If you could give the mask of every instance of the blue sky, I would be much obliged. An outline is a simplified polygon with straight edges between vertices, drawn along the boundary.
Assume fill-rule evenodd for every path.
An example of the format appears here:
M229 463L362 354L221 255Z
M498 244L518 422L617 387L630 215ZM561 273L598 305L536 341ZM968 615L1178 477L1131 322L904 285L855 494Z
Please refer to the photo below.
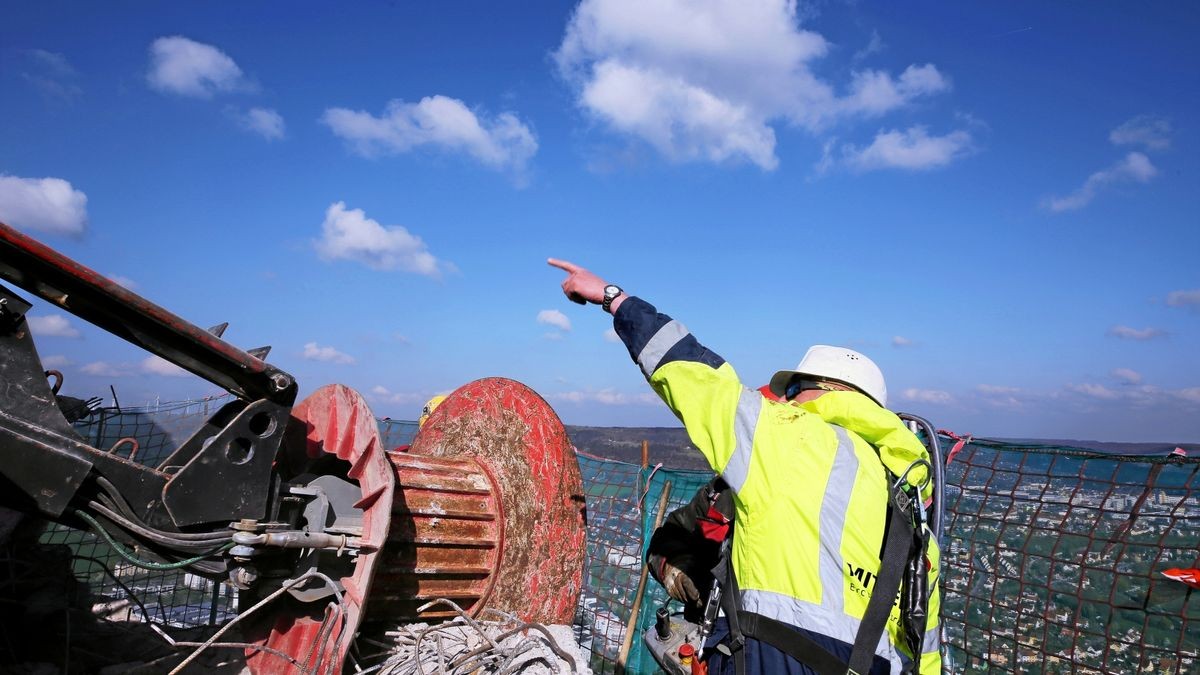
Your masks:
M675 425L611 335L605 314L565 302L546 257L562 257L591 268L681 320L753 385L794 364L811 343L845 344L870 354L887 374L891 408L923 414L941 427L988 436L1200 442L1200 192L1197 188L1200 10L1181 3L822 3L588 0L581 3L242 3L8 3L0 28L0 218L200 325L231 322L225 339L244 348L273 344L270 361L298 376L303 392L334 381L363 391L377 414L413 419L428 396L490 374L521 379L549 400L568 424ZM42 357L66 373L68 394L106 394L112 384L125 404L202 395L211 390L78 320L39 303L31 319Z

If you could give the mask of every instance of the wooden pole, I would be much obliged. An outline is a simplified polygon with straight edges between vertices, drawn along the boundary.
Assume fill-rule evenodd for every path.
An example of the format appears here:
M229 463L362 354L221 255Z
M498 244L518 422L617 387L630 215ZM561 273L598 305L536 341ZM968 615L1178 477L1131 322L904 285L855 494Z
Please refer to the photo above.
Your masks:
M625 664L633 642L635 629L637 625L640 608L644 595L648 576L648 567L643 560L641 572L633 604L622 647L618 655L616 671L618 675L623 675L625 671ZM658 503L654 529L657 530L661 526L672 487L672 482L668 480L665 483ZM643 450L649 445L643 441Z
M643 440L641 444L641 465L643 469L648 468L649 464L649 444L648 440Z

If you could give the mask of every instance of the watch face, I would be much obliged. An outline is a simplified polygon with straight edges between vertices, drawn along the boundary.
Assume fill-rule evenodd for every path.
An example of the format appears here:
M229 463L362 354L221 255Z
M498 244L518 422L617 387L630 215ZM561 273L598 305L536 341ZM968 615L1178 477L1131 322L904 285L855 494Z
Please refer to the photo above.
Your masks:
M615 285L607 285L604 289L604 296L610 298L614 298L621 293L621 289Z

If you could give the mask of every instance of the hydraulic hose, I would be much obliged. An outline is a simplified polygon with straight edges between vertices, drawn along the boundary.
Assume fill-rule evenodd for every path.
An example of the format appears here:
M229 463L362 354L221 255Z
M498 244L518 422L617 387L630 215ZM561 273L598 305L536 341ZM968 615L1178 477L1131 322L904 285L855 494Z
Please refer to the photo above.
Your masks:
M199 555L188 559L167 563L159 563L138 558L126 549L110 535L108 531L92 516L81 510L74 510L73 514L88 524L123 558L134 566L150 570L173 570L189 566L233 548L234 544L230 542Z
M136 534L152 542L171 548L198 549L208 549L231 541L232 532L223 533L219 532L210 534L208 539L198 540L186 540L174 538L169 534L140 525L127 519L101 504L95 501L90 501L87 506L115 523Z

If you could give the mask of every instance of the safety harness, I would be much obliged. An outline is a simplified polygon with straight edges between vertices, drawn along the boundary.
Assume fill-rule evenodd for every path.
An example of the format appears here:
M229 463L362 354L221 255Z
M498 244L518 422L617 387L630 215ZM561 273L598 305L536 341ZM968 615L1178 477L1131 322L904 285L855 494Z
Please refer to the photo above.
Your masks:
M899 594L902 629L906 645L914 656L910 673L918 675L927 615L928 599L926 554L929 536L919 486L908 485L906 478L915 466L924 465L929 470L928 462L918 459L898 479L888 470L889 486L888 513L880 569L865 613L860 624L848 662L844 661L804 633L785 623L738 607L740 596L737 580L730 563L731 534L723 543L720 559L713 573L724 589L720 601L729 625L730 635L728 647L733 656L737 675L746 674L745 644L747 636L769 644L811 668L821 675L864 675L871 670L876 648L885 629L893 603Z

